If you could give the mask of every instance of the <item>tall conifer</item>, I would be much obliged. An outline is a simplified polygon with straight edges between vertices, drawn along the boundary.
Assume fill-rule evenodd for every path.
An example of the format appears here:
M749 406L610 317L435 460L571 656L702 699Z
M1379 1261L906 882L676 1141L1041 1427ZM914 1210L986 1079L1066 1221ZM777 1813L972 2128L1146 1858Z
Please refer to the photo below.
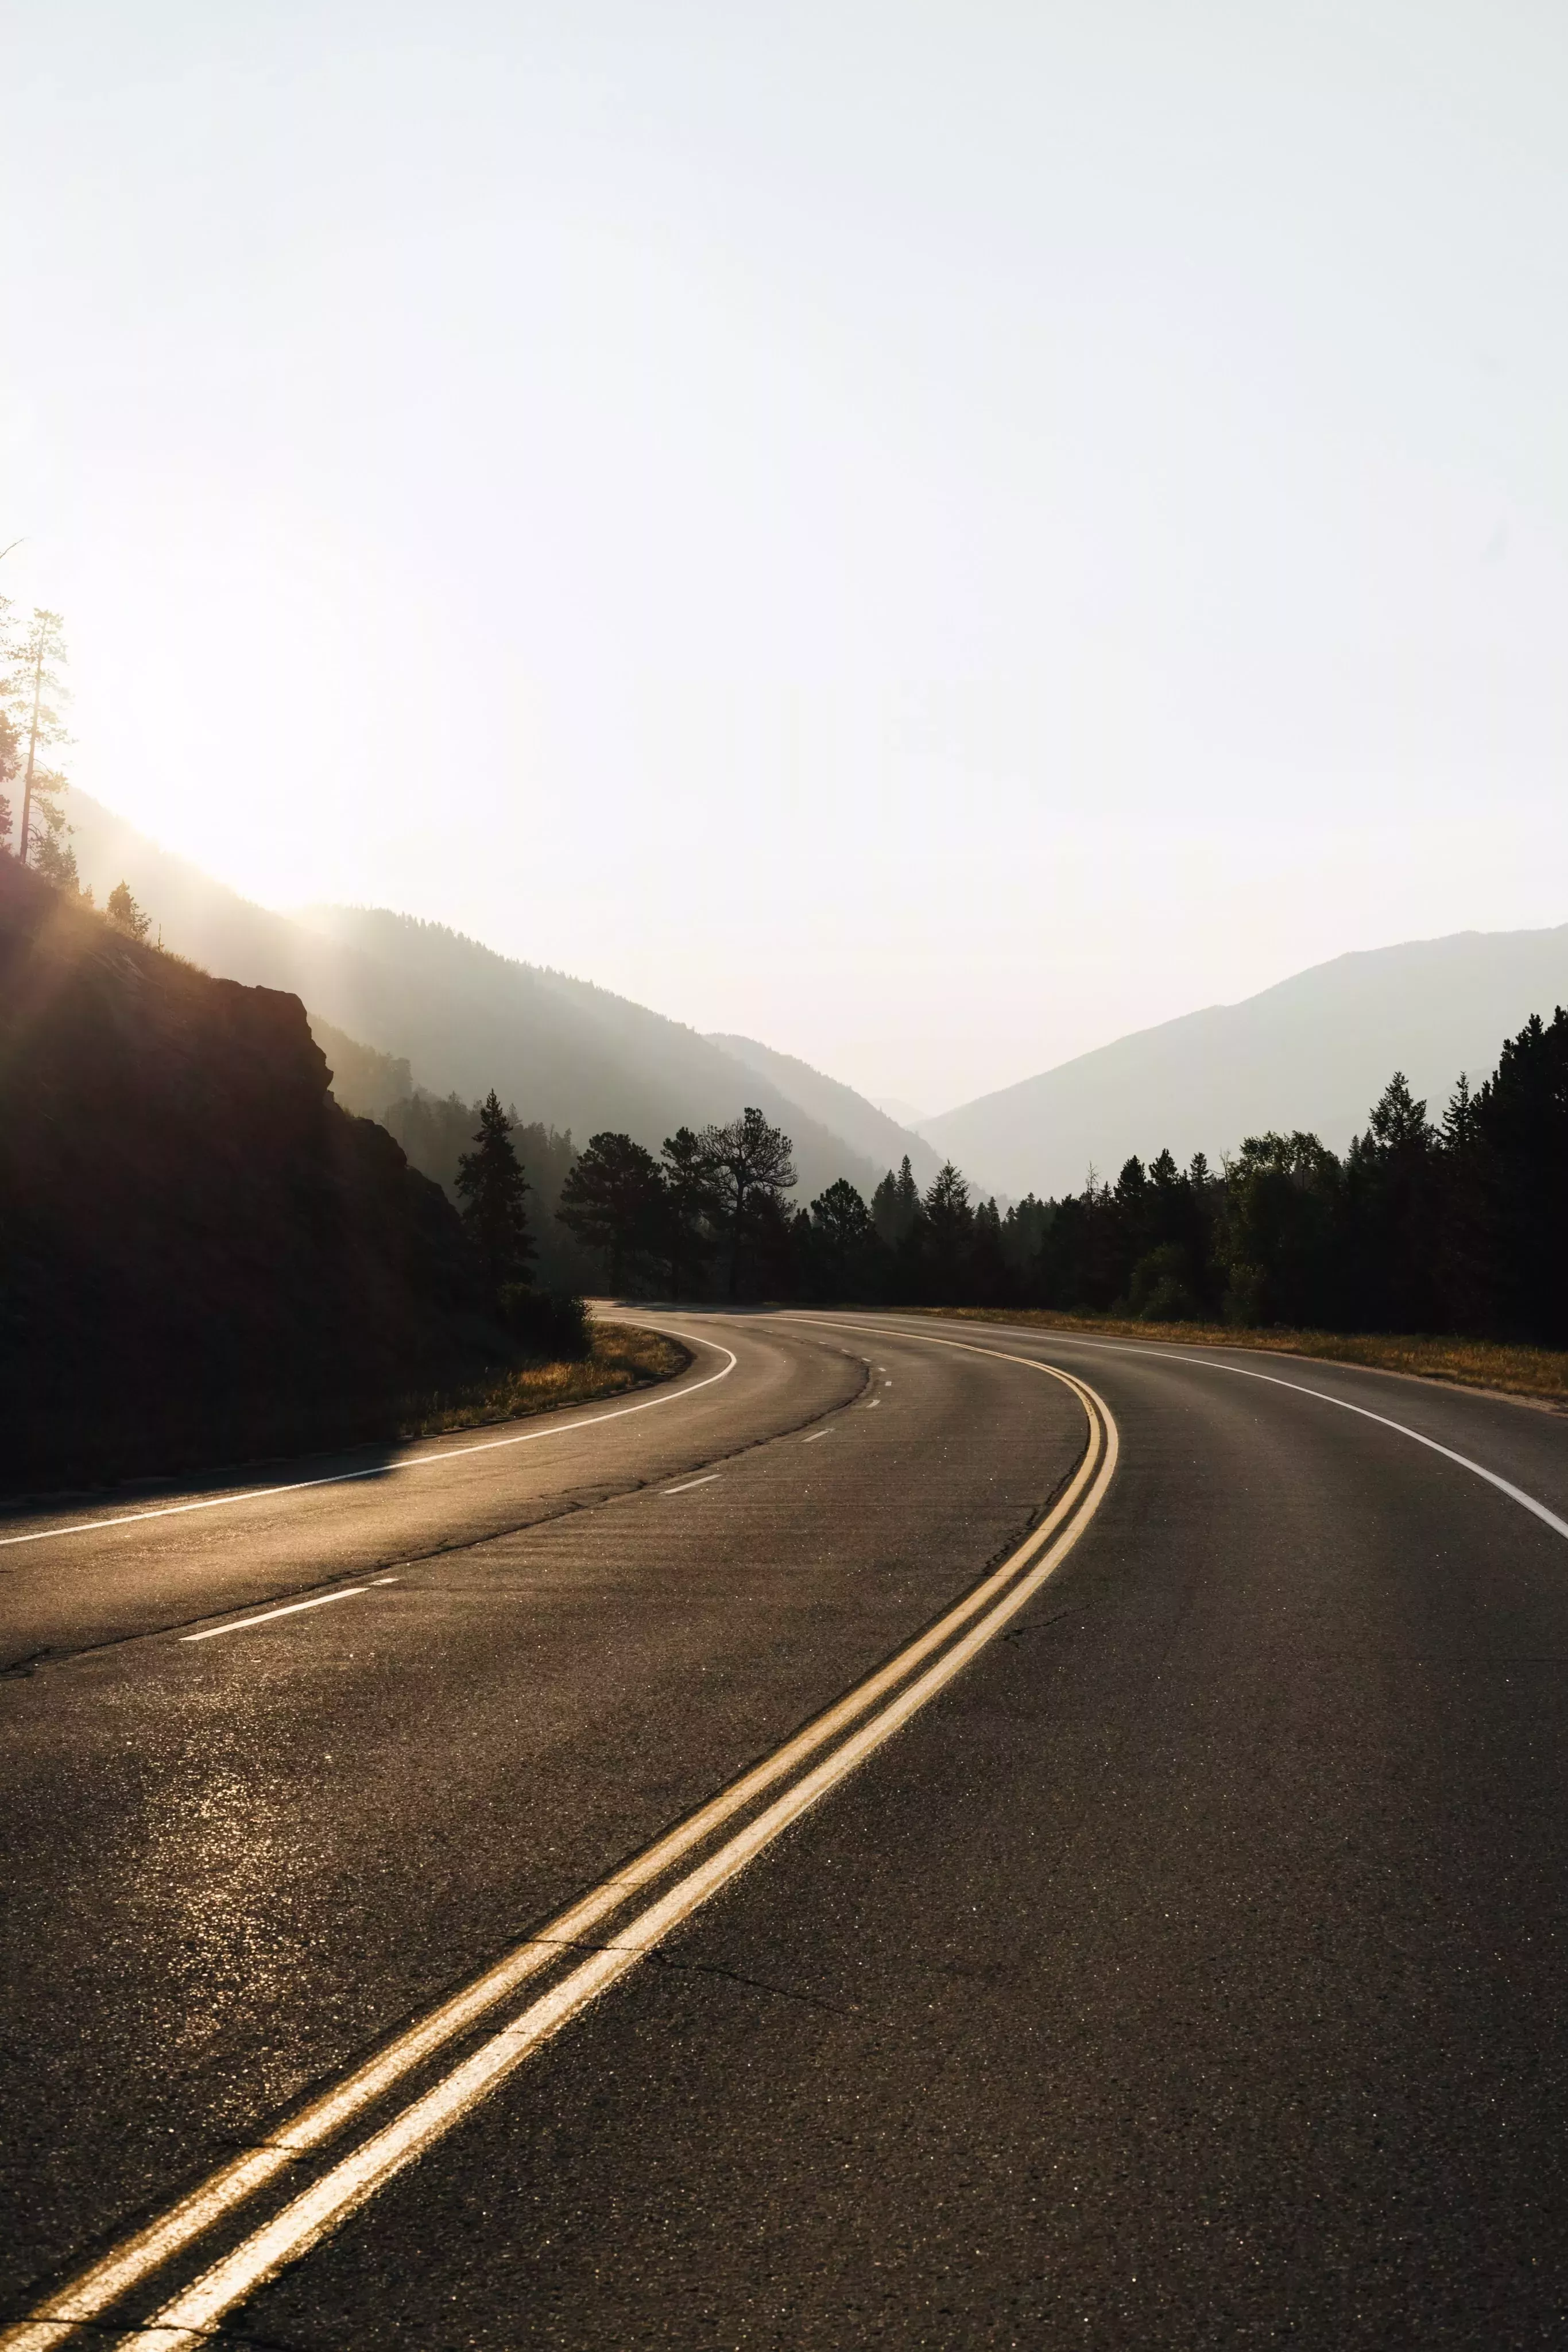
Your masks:
M504 1285L526 1279L537 1251L523 1202L528 1186L511 1139L510 1120L493 1088L480 1109L475 1149L460 1157L455 1182L463 1202L462 1215L481 1260L491 1292L497 1295Z

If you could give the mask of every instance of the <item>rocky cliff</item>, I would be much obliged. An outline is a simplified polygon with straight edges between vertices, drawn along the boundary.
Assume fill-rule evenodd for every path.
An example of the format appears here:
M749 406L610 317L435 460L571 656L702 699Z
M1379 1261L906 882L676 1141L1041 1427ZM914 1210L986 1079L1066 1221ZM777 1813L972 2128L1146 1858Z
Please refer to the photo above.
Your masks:
M330 1073L297 997L215 978L132 940L0 856L0 1488L147 1473L373 1433L392 1401L472 1365L486 1340L459 1222L439 1188L412 1170L390 1135L329 1099Z

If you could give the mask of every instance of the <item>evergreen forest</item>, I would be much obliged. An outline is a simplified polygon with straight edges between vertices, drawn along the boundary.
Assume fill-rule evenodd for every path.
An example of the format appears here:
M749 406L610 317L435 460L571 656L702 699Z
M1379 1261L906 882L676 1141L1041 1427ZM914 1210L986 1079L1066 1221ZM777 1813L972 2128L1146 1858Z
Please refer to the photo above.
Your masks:
M511 1297L513 1321L594 1286L686 1299L1033 1307L1160 1322L1459 1336L1568 1346L1568 1013L1561 1007L1503 1042L1495 1070L1475 1089L1464 1077L1437 1118L1396 1071L1343 1156L1308 1131L1252 1135L1217 1167L1200 1152L1184 1168L1164 1148L1059 1199L979 1197L950 1160L922 1188L907 1158L866 1193L842 1173L801 1205L791 1137L754 1106L729 1121L676 1128L655 1154L631 1134L605 1129L579 1149L566 1133L500 1104L436 1097L413 1085L408 1065L327 1032L346 1097L396 1087L378 1115L413 1168L439 1183L460 1209L482 1295ZM0 598L0 847L68 898L92 903L78 881L66 814L64 636L60 615L38 609L25 626ZM107 897L108 921L140 944L152 922L122 881Z
M1443 1333L1568 1345L1568 1013L1562 1007L1504 1042L1496 1070L1476 1089L1464 1079L1437 1119L1396 1072L1343 1157L1305 1131L1249 1137L1218 1167L1199 1154L1182 1169L1167 1150L1128 1160L1112 1181L1091 1171L1080 1193L1007 1204L978 1197L950 1162L923 1189L905 1160L866 1197L842 1178L802 1205L791 1202L790 1140L753 1108L729 1125L677 1130L656 1156L627 1134L601 1132L579 1151L569 1136L508 1118L531 1192L538 1276L550 1285L689 1298L1044 1307L1161 1323L1193 1321L1366 1332ZM453 1188L459 1159L480 1122L480 1107L412 1094L383 1114L413 1164Z

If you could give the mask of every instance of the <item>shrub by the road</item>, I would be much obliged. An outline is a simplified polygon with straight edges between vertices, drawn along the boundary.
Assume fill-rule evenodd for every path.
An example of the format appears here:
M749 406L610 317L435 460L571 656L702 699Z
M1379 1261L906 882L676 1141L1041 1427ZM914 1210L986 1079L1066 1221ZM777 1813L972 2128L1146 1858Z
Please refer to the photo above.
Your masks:
M530 1352L553 1361L583 1361L591 1354L591 1339L588 1313L580 1297L535 1289L524 1283L505 1285L500 1294L501 1317L509 1334Z

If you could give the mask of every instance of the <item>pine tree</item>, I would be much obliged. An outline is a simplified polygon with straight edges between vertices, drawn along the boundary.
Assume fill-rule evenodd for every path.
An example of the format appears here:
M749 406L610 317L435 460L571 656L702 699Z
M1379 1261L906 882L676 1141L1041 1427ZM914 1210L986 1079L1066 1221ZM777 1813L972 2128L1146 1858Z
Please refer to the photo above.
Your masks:
M75 883L77 871L60 803L68 785L61 772L39 765L38 752L69 740L57 708L67 693L58 670L66 656L61 614L36 607L29 625L21 636L7 636L0 651L9 667L0 684L0 705L5 705L12 731L26 742L20 820L16 853L24 864L36 862L49 879ZM43 828L36 821L35 803L40 805L44 818ZM42 854L33 860L35 844Z
M67 788L65 779L53 771L37 770L31 791L32 821L28 828L33 869L57 889L74 891L91 904L92 889L81 887L76 856L69 841L73 829L67 822L60 797Z
M1559 1006L1549 1024L1534 1014L1517 1036L1504 1042L1497 1070L1476 1097L1474 1114L1484 1150L1488 1214L1494 1264L1495 1317L1503 1332L1561 1346L1568 1341L1568 1221L1563 1210L1568 1196L1568 1012Z
M712 1166L701 1137L684 1125L664 1141L661 1157L664 1189L664 1249L670 1271L672 1294L679 1298L685 1282L697 1272L712 1254L713 1244L707 1223L718 1211L719 1202Z
M977 1304L998 1305L1006 1302L1012 1289L1011 1272L1006 1251L1002 1221L994 1198L988 1198L976 1205L969 1258L968 1296Z
M1461 1073L1442 1122L1441 1137L1444 1147L1449 1150L1463 1151L1471 1149L1478 1136L1475 1100L1466 1073Z
M526 1280L536 1252L523 1202L528 1187L510 1137L511 1121L493 1088L481 1107L474 1150L461 1156L455 1183L463 1202L462 1215L479 1256L491 1292L497 1297L506 1284Z
M860 1192L846 1179L840 1178L810 1204L810 1266L824 1297L850 1300L865 1294L877 1247L877 1236L871 1214Z
M873 1192L871 1213L878 1236L890 1248L897 1248L912 1233L920 1216L920 1196L908 1155L904 1156L896 1176L891 1169Z
M1445 1328L1477 1333L1487 1328L1494 1306L1495 1273L1488 1196L1488 1154L1482 1143L1477 1101L1466 1074L1461 1074L1441 1123L1438 1140L1438 1188L1437 1287Z
M22 772L21 733L8 707L7 688L11 681L0 677L0 851L9 850L14 814L13 790ZM0 661L6 658L11 649L8 600L0 597Z
M583 1244L606 1255L612 1290L622 1291L629 1267L639 1258L658 1253L664 1230L664 1186L659 1165L648 1151L626 1134L603 1130L593 1136L563 1181L557 1215Z
M928 1291L937 1301L949 1302L961 1298L967 1287L975 1221L969 1200L969 1187L956 1167L946 1161L928 1189L922 1205L921 1231Z
M1427 1117L1427 1103L1414 1098L1404 1073L1397 1070L1371 1112L1367 1132L1354 1139L1346 1161L1345 1267L1350 1311L1361 1327L1411 1331L1432 1329L1437 1320L1436 1276L1440 1176L1436 1152L1437 1134Z
M106 906L106 913L116 926L138 941L143 940L151 926L151 916L138 905L125 882L121 879L110 893Z

